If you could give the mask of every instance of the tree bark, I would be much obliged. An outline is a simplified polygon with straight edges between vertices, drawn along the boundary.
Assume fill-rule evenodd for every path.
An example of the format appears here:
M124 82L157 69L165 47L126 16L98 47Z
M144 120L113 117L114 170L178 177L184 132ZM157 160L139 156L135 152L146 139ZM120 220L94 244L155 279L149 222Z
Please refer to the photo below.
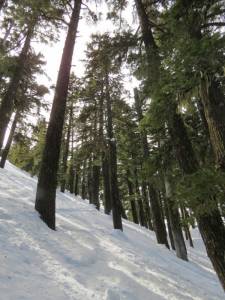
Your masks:
M43 220L51 229L55 229L55 201L57 182L57 175L59 160L62 135L65 113L71 65L75 42L81 7L81 0L74 1L74 6L63 51L62 58L58 75L53 103L51 112L49 125L47 130L46 139L38 181L35 207Z

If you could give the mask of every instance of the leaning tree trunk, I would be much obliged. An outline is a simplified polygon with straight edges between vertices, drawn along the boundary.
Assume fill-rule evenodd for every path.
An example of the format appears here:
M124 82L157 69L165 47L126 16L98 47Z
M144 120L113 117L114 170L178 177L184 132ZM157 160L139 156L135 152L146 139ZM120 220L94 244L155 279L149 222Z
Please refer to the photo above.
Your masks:
M49 124L47 131L46 138L38 181L35 207L43 220L51 229L55 229L55 202L57 182L57 175L60 153L62 135L68 89L71 65L77 30L81 7L81 0L74 1L74 6L63 51L62 58L58 75L53 103Z
M14 72L8 86L7 90L2 99L0 107L0 117L1 115L0 122L0 152L1 150L3 145L5 134L13 112L14 105L15 99L19 85L20 82L23 76L24 71L28 53L30 47L31 39L33 35L35 24L36 23L32 23L28 29L25 41L21 52L18 58L17 64L15 68Z
M15 131L18 121L18 120L20 116L18 109L15 115L13 122L11 127L10 132L5 148L3 149L0 163L0 167L3 168L4 168L8 155L13 139Z

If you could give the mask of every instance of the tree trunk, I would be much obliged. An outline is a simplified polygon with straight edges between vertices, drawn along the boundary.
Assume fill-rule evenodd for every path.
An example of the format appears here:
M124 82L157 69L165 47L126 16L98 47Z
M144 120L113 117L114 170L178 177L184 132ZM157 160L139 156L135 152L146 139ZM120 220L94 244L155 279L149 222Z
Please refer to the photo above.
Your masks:
M142 193L142 199L143 205L145 216L147 223L147 227L151 230L153 230L153 227L151 215L151 211L150 207L149 200L147 192L147 185L145 181L142 181L141 189Z
M135 200L134 196L136 195L134 193L132 181L130 179L130 173L128 169L127 174L127 181L128 191L130 198L131 210L132 214L133 222L137 224L139 223L138 221L138 217L136 207Z
M69 168L69 176L68 181L69 191L72 195L74 192L74 180L75 178L74 174L75 176L74 171L74 164L73 159L70 163Z
M93 196L92 191L93 193L92 185L93 187L92 178L93 180L92 173L92 160L90 157L89 161L87 173L87 185L88 195L89 203L92 204L93 202L92 200Z
M112 107L109 89L109 75L106 70L105 78L106 90L106 98L107 120L107 133L109 149L109 167L110 181L110 185L112 209L113 221L114 229L118 229L123 230L122 221L122 207L119 196L118 182L117 175L117 150L116 143L113 132L112 113Z
M30 25L30 26L27 33L24 45L20 54L18 58L17 65L16 65L14 73L10 81L6 92L3 98L2 99L0 107L0 117L1 115L0 122L0 152L1 150L3 145L5 134L13 112L15 99L19 85L20 82L23 76L25 66L30 45L31 39L33 35L35 25L34 23Z
M142 198L140 194L140 192L138 180L138 175L136 167L134 171L135 175L135 192L137 193L135 193L138 206L139 219L141 227L142 226L148 228L147 222L145 216L143 205Z
M110 188L110 182L109 165L109 161L106 153L102 157L102 172L103 176L104 194L104 210L105 214L110 214L112 210L111 197L110 198L111 193Z
M152 209L153 227L154 230L156 235L157 241L160 244L165 244L168 249L169 247L169 246L167 238L167 234L165 224L163 219L162 221L162 216L159 204L157 197L157 194L155 190L152 186L149 186L150 201Z
M217 82L215 78L209 79L203 78L201 82L201 98L203 105L204 109L205 117L207 121L210 138L211 143L213 151L214 151L215 159L217 165L221 170L225 171L225 111L225 97L219 82Z
M87 189L86 174L86 160L84 160L83 165L82 172L82 176L81 191L81 195L82 199L86 199L87 197Z
M171 248L174 250L176 250L175 247L173 235L171 225L169 214L169 211L167 201L165 201L165 214L167 222L167 225L169 236Z
M186 240L188 240L191 247L194 247L193 241L191 235L189 227L189 223L188 225L187 222L186 222L189 216L186 209L182 204L181 206L181 213L184 223L183 227L184 227L185 236Z
M46 139L38 181L35 208L39 212L41 217L51 229L55 229L55 201L57 182L57 175L59 160L62 135L64 120L70 73L72 59L75 42L81 7L81 0L74 1L74 6L63 51L55 92L49 125L47 130Z
M98 210L100 209L99 194L100 177L100 166L96 165L93 165L92 170L92 197L93 197L92 201L94 205L95 205Z
M64 150L63 156L62 173L63 173L62 176L63 176L61 182L61 192L65 193L66 183L66 175L68 166L67 165L68 157L69 153L70 139L71 131L72 117L73 111L70 107L69 122L68 126Z
M79 188L80 172L80 165L77 165L75 168L75 179L74 188L74 192L75 196L79 195Z
M16 113L17 114L15 114L13 122L11 127L9 136L5 147L2 153L0 164L0 167L3 168L4 168L9 151L12 143L14 134L18 121L20 115L18 109Z
M173 197L172 192L171 185L168 177L165 174L164 180L165 178L165 183L166 199L168 207L169 217L172 231L175 248L177 257L187 261L188 259L187 255L187 251L184 239L180 222L180 218L178 208L176 207L172 197Z

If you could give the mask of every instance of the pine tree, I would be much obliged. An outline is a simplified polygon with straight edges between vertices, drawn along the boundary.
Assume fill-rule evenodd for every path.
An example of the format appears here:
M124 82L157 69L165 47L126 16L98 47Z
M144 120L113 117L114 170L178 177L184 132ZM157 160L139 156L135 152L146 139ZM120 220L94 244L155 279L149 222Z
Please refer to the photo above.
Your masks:
M50 118L49 125L47 130L46 139L38 181L35 208L39 213L44 222L52 229L55 229L55 201L57 182L57 174L59 159L62 134L66 105L67 96L71 64L79 20L81 5L81 1L75 0L71 16L61 62L56 85L54 98Z

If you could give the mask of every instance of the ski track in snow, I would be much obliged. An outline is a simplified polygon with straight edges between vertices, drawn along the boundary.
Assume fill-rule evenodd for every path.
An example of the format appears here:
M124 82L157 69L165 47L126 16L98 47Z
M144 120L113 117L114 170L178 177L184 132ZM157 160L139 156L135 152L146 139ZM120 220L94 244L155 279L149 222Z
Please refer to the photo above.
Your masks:
M57 192L57 231L51 231L39 218L33 207L34 203L36 184L36 180L7 162L6 170L0 170L0 299L5 300L69 300L157 300L161 299L170 300L218 300L225 299L224 294L205 252L205 250L197 230L193 231L195 249L188 248L190 262L185 262L177 259L174 253L157 244L153 233L128 221L124 221L124 232L112 230L112 222L111 217L99 212L85 200Z

